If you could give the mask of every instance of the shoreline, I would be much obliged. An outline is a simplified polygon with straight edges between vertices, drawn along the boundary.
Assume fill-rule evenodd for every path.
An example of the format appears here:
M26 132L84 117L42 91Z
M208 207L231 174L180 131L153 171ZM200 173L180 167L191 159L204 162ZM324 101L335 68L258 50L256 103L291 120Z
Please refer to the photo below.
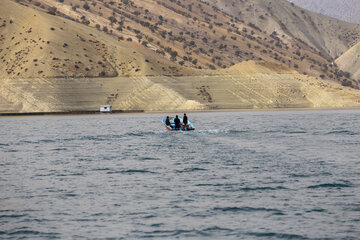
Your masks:
M87 115L106 114L110 114L129 113L143 113L146 111L142 110L113 110L113 111L109 113L97 111L91 111L85 110L83 111L72 111L52 112L30 112L10 113L0 113L0 116L4 117L9 116L40 116L59 115Z
M160 110L154 111L149 111L145 110L143 113L147 114L158 113L177 113L181 112L192 113L202 113L223 112L275 112L296 111L324 111L353 110L360 110L360 107L332 107L310 108L304 108L301 107L297 108L251 108L245 109L247 108L241 108L237 109L237 108L216 109L194 110L174 110L164 111Z
M12 117L35 116L43 116L60 115L58 116L65 115L96 115L103 114L107 115L112 114L137 114L141 113L146 114L172 114L185 112L188 113L205 113L228 112L275 112L298 111L337 111L356 110L360 110L360 107L328 107L324 108L266 108L238 109L217 109L195 110L153 110L155 111L149 110L114 110L110 113L103 113L99 111L73 111L65 112L67 111L59 112L39 112L7 113L0 113L0 117Z

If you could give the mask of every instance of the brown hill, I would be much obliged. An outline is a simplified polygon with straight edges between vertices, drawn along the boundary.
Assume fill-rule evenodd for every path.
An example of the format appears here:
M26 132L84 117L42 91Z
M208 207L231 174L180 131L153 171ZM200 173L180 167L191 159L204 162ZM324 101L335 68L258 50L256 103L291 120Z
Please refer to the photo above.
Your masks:
M360 14L359 16L360 8L360 1L356 0L318 0L314 1L304 0L288 0L303 8L319 13L326 15L345 21L360 24Z
M241 9L241 15L244 20L253 21L253 23L269 33L275 31L286 40L296 40L303 41L310 46L321 52L324 56L328 57L328 55L333 58L340 55L350 47L356 43L360 36L359 34L360 26L354 24L350 24L319 14L314 13L297 7L290 3L284 0L273 1L269 0L235 1L231 0L215 1L217 0L206 0L214 4L220 9L235 16L238 12L238 9Z
M142 53L131 48L127 45L120 44L117 40L107 35L78 23L72 21L66 20L25 7L7 0L1 1L0 14L0 58L1 62L0 67L0 77L5 78L36 78L40 77L44 78L51 77L115 77L119 75L129 76L160 75L176 74L181 68L168 63L164 64L150 56ZM187 70L182 70L183 75Z
M350 73L353 79L357 79L360 83L360 41L359 43L350 49L337 59L336 62L343 71Z
M360 92L354 89L341 87L338 83L326 82L288 70L282 69L280 75L277 71L283 67L270 65L267 63L250 61L238 64L226 70L221 70L218 75L184 76L173 77L159 76L100 78L53 78L19 79L15 81L11 79L2 79L0 86L0 112L37 112L98 110L100 104L111 104L114 109L131 110L177 110L224 109L228 108L235 109L302 107L347 107L360 106Z
M206 59L197 63L191 63L192 68L187 68L179 63L179 56L157 54L152 48L155 44L144 45L142 41L123 41L103 32L76 22L26 7L9 0L1 0L0 5L0 70L0 112L68 111L77 110L97 110L100 104L111 104L116 109L133 109L156 110L188 109L231 108L315 107L324 107L359 106L360 92L337 84L305 76L277 61L259 61L259 57L254 57L258 50L252 46L253 54L248 50L244 55L257 61L247 61L217 70L195 69L206 66ZM172 49L176 48L175 40L170 40L168 32L163 43L173 42ZM230 52L223 50L220 60L230 58ZM286 46L278 47L274 41L274 50L285 52ZM182 53L197 54L192 46L193 53L187 46ZM214 30L219 31L225 27L215 26ZM245 41L249 40L254 39L244 36ZM311 52L309 46L306 51ZM167 60L169 56L173 61ZM133 24L138 24L134 19ZM258 34L264 34L258 30Z
M244 0L240 1L230 0L205 0L197 2L186 0L181 1L167 0L160 1L154 0L141 1L137 0L118 1L106 0L66 0L62 1L48 0L19 0L23 4L28 5L40 10L68 18L101 30L117 38L122 44L136 49L146 55L170 61L177 65L201 69L209 69L226 68L242 61L259 60L281 64L305 74L326 79L352 82L355 87L358 82L346 78L333 63L334 59L342 54L360 40L360 26L344 22L299 8L284 0L273 1L269 0Z

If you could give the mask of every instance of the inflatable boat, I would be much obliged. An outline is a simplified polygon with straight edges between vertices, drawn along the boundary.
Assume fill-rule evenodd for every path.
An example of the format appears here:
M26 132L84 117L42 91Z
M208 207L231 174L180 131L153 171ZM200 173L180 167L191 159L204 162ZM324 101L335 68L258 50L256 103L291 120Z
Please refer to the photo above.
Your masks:
M184 126L183 122L183 118L179 117L180 121L180 129L175 129L174 118L175 117L170 117L170 126L167 126L166 123L166 118L164 118L163 117L162 122L168 131L191 131L195 130L195 128L191 122L189 120L186 126L185 124Z

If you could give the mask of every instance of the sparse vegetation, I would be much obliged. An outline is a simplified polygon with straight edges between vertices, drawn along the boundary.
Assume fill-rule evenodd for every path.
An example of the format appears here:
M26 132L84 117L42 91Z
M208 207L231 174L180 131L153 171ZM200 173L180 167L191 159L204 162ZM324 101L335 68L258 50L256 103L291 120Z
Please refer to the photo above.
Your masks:
M90 7L86 2L83 6L84 9L86 10L90 10Z
M140 2L128 1L118 1L104 0L100 1L78 0L70 1L56 0L61 3L70 6L75 13L67 13L47 4L43 0L27 1L38 8L45 6L46 11L52 14L60 15L110 34L123 44L129 44L133 47L146 47L146 51L153 51L164 60L170 60L181 66L208 69L228 67L242 61L255 60L261 60L285 65L300 72L315 76L324 75L324 79L332 79L341 81L345 78L351 81L351 75L340 73L338 66L329 66L334 59L326 55L325 51L310 46L306 39L293 38L285 20L280 17L277 22L273 23L275 3L271 6L259 6L255 4L251 5L248 1L230 1L234 6L222 10L203 1L196 3L186 3L182 1L167 0L156 2L156 7L160 11L153 11L148 7L155 2L150 1L146 7ZM305 18L314 29L314 31L321 31L320 27L309 17L306 11L289 11L290 15L296 18ZM272 22L275 30L266 32L266 25L268 21ZM357 36L347 32L346 38L360 39L360 32ZM98 18L90 17L84 10L89 11ZM54 26L50 31L60 31L60 27ZM5 27L9 20L0 22ZM251 20L250 16L255 16L257 21ZM88 42L83 38L79 38L83 43ZM163 11L171 14L157 14ZM64 43L63 48L69 48ZM179 22L185 23L180 27ZM43 50L43 46L36 46ZM31 32L31 29L23 31ZM221 56L221 60L215 56Z
M57 8L55 7L49 7L48 9L48 13L52 15L55 15L57 11Z

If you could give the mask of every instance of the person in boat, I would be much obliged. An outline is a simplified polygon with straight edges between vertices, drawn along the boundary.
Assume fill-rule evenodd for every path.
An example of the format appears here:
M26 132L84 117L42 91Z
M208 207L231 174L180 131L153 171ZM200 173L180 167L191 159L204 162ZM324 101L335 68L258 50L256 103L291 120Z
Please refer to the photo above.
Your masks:
M180 128L180 118L179 120L178 116L177 114L174 120L175 128L175 130L179 130Z
M185 112L183 118L182 126L184 130L187 129L188 125L187 127L188 121L186 114Z
M168 115L166 118L166 123L165 121L166 126L168 126L172 128L170 121L170 119Z
M188 117L187 119L186 113L184 113L183 120L183 124L186 126L188 123Z

